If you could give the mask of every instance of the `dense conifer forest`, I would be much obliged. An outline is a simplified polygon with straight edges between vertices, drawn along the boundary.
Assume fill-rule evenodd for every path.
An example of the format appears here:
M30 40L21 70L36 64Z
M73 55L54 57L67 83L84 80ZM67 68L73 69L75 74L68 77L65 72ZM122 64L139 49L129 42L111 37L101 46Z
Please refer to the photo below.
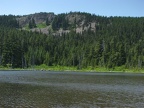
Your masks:
M0 66L5 66L6 68L9 64L13 68L27 68L35 65L39 65L44 64L48 66L74 66L78 69L86 68L90 66L91 67L102 67L114 69L116 67L122 66L125 68L144 68L144 18L142 17L139 18L135 17L107 17L94 15L87 13L76 12L78 13L58 14L52 21L48 21L46 17L46 25L51 27L52 31L48 34L44 34L40 32L33 32L29 30L24 30L19 26L19 22L15 19L20 16L7 15L0 16ZM76 27L81 23L76 19L71 23L69 23L69 17L65 17L71 14L76 14L81 16L85 16L83 20L82 17L79 21L83 22L83 27L89 26L88 30L83 30L83 32L79 33L76 32ZM54 34L54 32L61 28L65 30L69 30L71 32L61 34ZM30 28L37 27L33 19L30 23ZM95 29L91 30L91 22L95 22Z

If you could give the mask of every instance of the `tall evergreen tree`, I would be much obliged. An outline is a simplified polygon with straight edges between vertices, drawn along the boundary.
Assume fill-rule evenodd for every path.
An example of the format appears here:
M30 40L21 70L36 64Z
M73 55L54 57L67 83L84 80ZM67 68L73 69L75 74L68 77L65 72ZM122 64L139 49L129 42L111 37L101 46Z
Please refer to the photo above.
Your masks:
M32 18L29 23L29 27L30 29L35 28L37 27L35 22L34 18Z

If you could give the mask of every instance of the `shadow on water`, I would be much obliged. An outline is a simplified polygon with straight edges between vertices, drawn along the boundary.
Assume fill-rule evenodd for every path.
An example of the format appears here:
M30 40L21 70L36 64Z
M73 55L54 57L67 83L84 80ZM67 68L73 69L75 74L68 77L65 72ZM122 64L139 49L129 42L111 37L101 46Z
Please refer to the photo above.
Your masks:
M108 74L108 75L104 73L101 74L97 73L77 73L73 72L69 73L61 72L30 72L26 71L26 72L17 71L15 72L0 72L0 108L17 108L15 107L22 108L58 108L68 107L73 108L91 108L116 107L120 107L137 108L135 107L143 108L144 106L144 85L143 83L144 79L144 75L139 74L135 75L131 74Z

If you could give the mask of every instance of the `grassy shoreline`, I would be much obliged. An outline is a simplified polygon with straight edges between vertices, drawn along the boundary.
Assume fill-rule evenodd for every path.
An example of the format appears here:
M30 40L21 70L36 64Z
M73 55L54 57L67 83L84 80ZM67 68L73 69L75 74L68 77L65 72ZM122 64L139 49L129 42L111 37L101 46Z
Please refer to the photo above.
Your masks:
M117 73L115 72L126 73L144 73L144 69L140 69L136 68L126 69L122 66L123 67L116 67L112 69L112 68L99 67L95 67L95 68L90 67L79 69L76 67L60 66L47 66L43 64L42 65L30 67L31 68L23 68L25 69L21 68L14 68L14 69L6 67L2 67L1 65L0 70L1 71L21 71L26 70L31 71L35 70L40 71L65 71L69 72L67 71L82 72L112 72Z

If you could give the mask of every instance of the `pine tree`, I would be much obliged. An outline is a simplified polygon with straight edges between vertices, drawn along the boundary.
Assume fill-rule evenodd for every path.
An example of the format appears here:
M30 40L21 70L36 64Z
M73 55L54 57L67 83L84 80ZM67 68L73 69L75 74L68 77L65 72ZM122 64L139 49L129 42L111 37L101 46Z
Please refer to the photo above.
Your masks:
M33 17L29 22L29 27L30 29L35 28L37 27L35 21Z
M50 24L48 17L46 20L46 25L49 26Z

